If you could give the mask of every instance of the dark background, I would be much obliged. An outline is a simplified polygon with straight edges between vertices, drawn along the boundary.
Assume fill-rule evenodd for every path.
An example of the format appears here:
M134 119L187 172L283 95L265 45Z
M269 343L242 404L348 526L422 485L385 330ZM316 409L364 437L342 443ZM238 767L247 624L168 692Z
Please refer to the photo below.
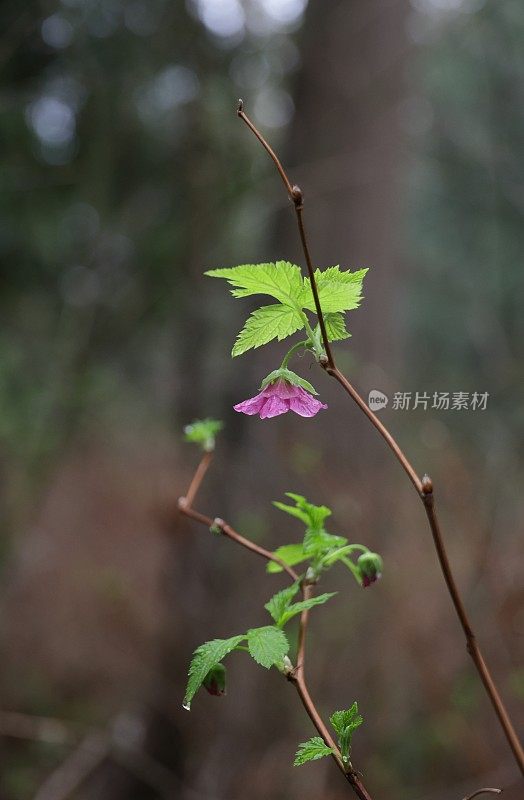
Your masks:
M181 707L187 664L197 644L266 623L262 605L283 580L265 575L262 562L177 516L176 497L184 492L199 456L181 437L182 425L201 415L225 420L214 467L197 502L202 512L223 517L268 548L299 538L300 527L270 506L288 489L334 508L332 531L363 542L385 556L382 582L363 593L341 570L331 573L322 590L339 589L338 598L312 617L309 664L311 688L324 715L357 699L366 722L354 740L354 762L376 800L457 800L482 785L505 786L507 799L520 797L517 770L469 659L439 572L422 508L390 452L333 381L305 361L299 371L313 381L330 410L309 421L287 415L268 422L236 415L231 405L254 394L262 377L280 363L282 344L231 360L230 347L251 303L233 300L220 282L202 277L206 268L283 258L303 263L291 208L269 159L235 115L237 97L277 148L304 193L313 257L318 266L370 267L362 308L349 315L353 338L335 346L337 361L363 393L379 388L391 398L381 417L405 446L418 471L434 477L449 554L484 651L520 731L524 720L523 415L524 8L519 0L200 0L70 0L17 3L5 0L0 11L0 397L2 706L0 716L1 800L121 799L260 800L343 798L349 790L329 760L293 769L294 749L314 732L294 694L274 670L267 673L239 654L230 658L229 693L222 701L200 693L189 715ZM393 410L395 391L490 392L486 411Z

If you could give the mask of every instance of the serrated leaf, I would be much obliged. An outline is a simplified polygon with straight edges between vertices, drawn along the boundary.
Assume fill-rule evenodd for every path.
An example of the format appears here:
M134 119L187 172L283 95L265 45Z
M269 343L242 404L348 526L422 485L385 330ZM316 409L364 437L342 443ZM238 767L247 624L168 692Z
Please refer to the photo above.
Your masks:
M330 718L331 723L338 736L338 741L343 761L347 764L350 763L351 748L353 735L355 731L363 722L363 718L358 712L358 705L355 701L350 709L334 712Z
M324 315L325 326L329 341L341 341L350 337L352 335L347 331L343 313L338 312L336 313L328 313Z
M332 593L326 593L301 601L294 603L284 610L279 621L279 625L284 625L295 616L318 605L324 604L326 602L337 594L336 592Z
M368 268L353 271L349 270L341 270L339 265L315 271L315 276L317 283L321 285L325 283L334 282L350 284L362 284L364 278L368 272Z
M273 555L278 557L289 566L293 566L302 562L307 559L302 543L283 545L273 552ZM283 571L283 568L277 563L271 561L267 563L266 569L268 573L278 573Z
M275 263L252 264L242 265L235 267L209 270L205 274L211 277L225 278L234 288L231 293L236 297L246 297L251 295L260 294L270 295L282 303L296 309L300 308L300 299L304 290L304 286L300 268L288 262L280 261Z
M287 654L289 649L289 644L283 631L275 626L265 626L260 628L250 629L247 633L248 647L251 655L256 662L268 669L276 663L282 661Z
M270 614L277 625L280 625L280 621L286 610L299 590L299 583L295 582L290 586L285 588L277 593L266 603L264 607Z
M311 504L308 504L307 513L309 514L310 522L310 527L313 529L321 529L323 525L326 518L332 515L332 513L330 509L324 506L315 506Z
M305 512L300 509L283 503L279 501L273 501L273 505L278 509L302 521L305 525L309 525L309 516Z
M321 308L324 313L330 313L341 312L357 308L360 304L362 297L362 285L367 269L363 269L355 272L343 271L337 266L322 271L318 269L315 272L315 276ZM302 307L314 312L316 311L313 294L312 293L310 279L306 278L304 282L304 291L301 299Z
M295 501L296 507L291 506L277 501L273 503L279 509L301 520L308 528L317 529L321 529L325 519L331 515L331 510L325 506L316 506L308 502L304 496L290 492L286 492L286 496Z
M305 497L296 493L290 492L286 492L285 495L290 498L294 500L296 504L300 506L308 503Z
M282 340L304 327L303 319L297 310L286 305L278 304L272 304L256 310L249 316L244 326L238 335L232 351L232 357L240 355L249 350L257 348L275 339Z
M356 728L360 726L363 722L363 718L358 712L358 703L355 701L350 709L337 711L332 714L330 718L330 721L334 729L339 736L343 734L344 730L349 727Z
M313 761L332 754L333 752L331 748L327 746L321 737L317 736L312 738L305 742L300 744L295 757L294 766L299 766L310 761Z
M317 558L333 549L342 547L347 543L347 539L343 537L333 535L328 533L322 529L308 529L304 537L304 551L308 557L313 557Z
M328 507L315 505L307 501L305 497L288 491L285 495L294 500L298 508L302 510L308 517L310 528L318 529L322 528L325 519L332 515L332 511Z
M241 642L247 637L244 634L227 639L216 639L205 643L199 646L194 652L189 669L189 678L183 702L185 708L189 710L193 698L211 669L219 663L230 652Z

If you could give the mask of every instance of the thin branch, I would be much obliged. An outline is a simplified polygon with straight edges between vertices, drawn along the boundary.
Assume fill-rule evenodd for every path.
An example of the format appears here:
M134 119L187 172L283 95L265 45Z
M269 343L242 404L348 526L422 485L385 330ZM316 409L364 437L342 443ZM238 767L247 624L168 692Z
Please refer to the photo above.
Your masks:
M348 772L342 760L340 752L330 733L319 714L309 694L305 674L305 652L309 613L307 609L301 613L299 631L297 654L297 664L294 670L289 674L288 678L294 685L305 709L313 724L323 739L327 746L333 750L333 758L345 777L353 788L360 800L371 800L370 796L359 778L358 774L352 770ZM303 601L313 597L314 589L311 583L303 580L301 585Z
M213 528L219 529L221 533L238 544L262 557L268 561L272 561L279 566L295 581L299 581L299 575L280 558L264 548L245 538L223 520L219 518L212 519L201 513L189 507L187 503L187 498L181 497L178 501L178 507L181 513L190 518L206 526L208 529Z
M301 670L302 676L304 673L305 649L307 629L309 614L309 610L306 609L301 613L299 629L297 655L297 670ZM302 582L302 599L305 601L311 598L313 594L313 585L304 580Z
M211 463L213 456L213 451L206 451L203 456L195 472L185 497L189 508L193 505L195 499L207 471Z
M260 132L244 112L243 99L238 99L237 113L238 117L242 119L251 130L267 152L273 161L281 177L290 198L293 200L293 187L279 159L274 151Z
M465 635L467 647L496 713L520 771L524 776L524 751L502 700L476 641L463 603L454 579L443 541L434 506L433 487L430 479L426 476L421 479L396 441L386 428L368 407L363 399L352 385L336 366L330 349L321 308L318 299L318 293L302 218L302 194L298 187L292 187L280 162L267 142L244 112L242 102L237 111L238 115L250 128L272 158L294 203L301 240L308 269L311 285L327 358L320 363L329 375L335 378L378 431L396 456L424 504L442 572L456 612Z
M331 366L327 365L325 369L328 374L336 379L363 412L371 423L378 431L393 452L415 488L419 494L422 492L422 482L403 451L394 438L383 424L371 410L363 399L348 380L335 365Z
M332 757L346 779L352 787L359 800L372 800L356 772L352 771L348 772L344 764L339 750L328 729L322 719L309 693L304 673L305 647L308 617L308 610L302 612L300 620L299 641L297 655L297 666L288 673L286 677L294 686L305 710L317 731L324 741L326 745L332 749ZM211 529L215 528L220 530L224 535L247 549L280 566L284 569L294 582L300 580L300 576L282 560L270 552L244 537L219 518L212 519L190 507L185 496L178 499L178 507L181 513ZM301 583L303 599L308 599L312 595L313 587L304 579Z
M304 253L317 315L328 365L334 367L334 361L322 311L317 287L314 274L314 270L306 235L303 219L303 210L304 206L303 195L300 187L291 184L281 163L272 148L245 113L243 107L243 100L239 100L237 114L250 129L271 157L283 181L289 196L293 203L300 237Z
M487 793L500 794L502 793L502 789L496 788L482 788L465 797L463 800L472 800L479 795Z

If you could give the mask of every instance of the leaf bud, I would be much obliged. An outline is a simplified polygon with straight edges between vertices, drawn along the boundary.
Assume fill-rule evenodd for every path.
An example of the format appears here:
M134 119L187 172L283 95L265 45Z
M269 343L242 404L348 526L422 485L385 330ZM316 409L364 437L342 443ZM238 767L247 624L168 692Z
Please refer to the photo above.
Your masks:
M226 694L226 667L220 663L214 666L208 673L202 683L210 695L217 696L222 696Z
M381 577L383 566L382 558L376 553L368 551L359 556L357 563L359 569L362 577L362 586L367 587L376 581Z

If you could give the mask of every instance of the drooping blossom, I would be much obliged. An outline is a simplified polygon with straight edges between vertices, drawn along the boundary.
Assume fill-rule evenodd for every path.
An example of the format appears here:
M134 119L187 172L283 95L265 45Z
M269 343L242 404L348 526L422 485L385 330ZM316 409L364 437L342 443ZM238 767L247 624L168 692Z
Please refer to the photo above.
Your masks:
M367 551L360 556L357 560L357 565L360 571L362 587L366 588L381 578L383 563L382 558L376 553L369 551Z
M270 418L292 411L303 417L313 417L322 409L326 409L327 405L320 402L305 389L282 378L280 378L269 384L256 396L235 405L234 410L249 415L259 415L261 419Z

